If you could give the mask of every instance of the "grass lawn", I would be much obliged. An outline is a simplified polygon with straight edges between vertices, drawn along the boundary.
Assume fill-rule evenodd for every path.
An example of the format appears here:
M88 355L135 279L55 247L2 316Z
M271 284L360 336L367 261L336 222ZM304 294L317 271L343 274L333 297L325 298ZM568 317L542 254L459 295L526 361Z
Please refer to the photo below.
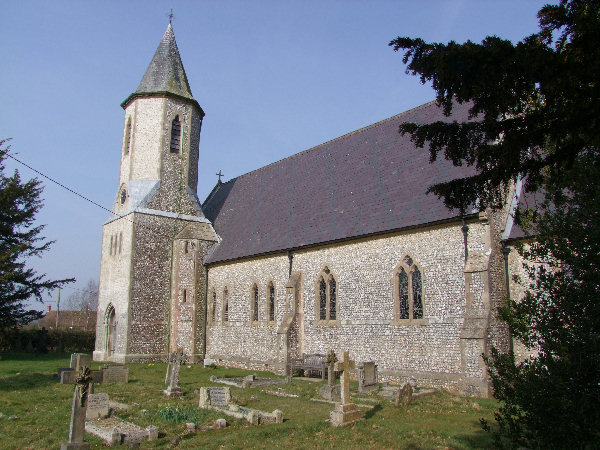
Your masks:
M168 398L163 395L166 364L130 364L129 381L127 385L109 384L96 386L95 392L107 392L112 400L129 404L130 410L116 412L117 416L143 427L154 424L160 431L158 440L141 444L147 448L172 448L171 437L181 436L178 448L363 448L452 449L489 448L492 444L491 437L479 427L479 418L493 419L493 410L497 405L494 400L463 398L444 392L416 399L405 409L396 408L393 403L375 394L370 396L354 394L353 402L368 403L357 398L372 398L374 408L365 411L366 419L350 428L333 428L325 422L334 406L309 400L318 396L318 389L323 384L294 379L291 383L272 387L239 389L231 386L232 395L240 405L270 412L278 408L284 412L284 424L257 426L215 412L198 409L198 394L193 392L203 386L224 386L209 382L210 376L244 376L252 372L236 369L206 368L196 365L181 367L180 387L187 393L182 397ZM44 355L11 353L0 356L0 448L31 449L56 448L67 439L73 386L59 384L55 375L59 367L69 367L69 354L48 354ZM185 422L195 422L198 426L209 425L220 417L227 418L227 429L211 430L185 435ZM173 423L164 419L159 412L169 406L184 412L181 423ZM277 397L264 393L261 389L274 390L281 386L286 393L297 394L298 398ZM86 440L94 448L105 447L104 441L86 433ZM273 374L253 372L262 377ZM94 362L92 369L101 365Z

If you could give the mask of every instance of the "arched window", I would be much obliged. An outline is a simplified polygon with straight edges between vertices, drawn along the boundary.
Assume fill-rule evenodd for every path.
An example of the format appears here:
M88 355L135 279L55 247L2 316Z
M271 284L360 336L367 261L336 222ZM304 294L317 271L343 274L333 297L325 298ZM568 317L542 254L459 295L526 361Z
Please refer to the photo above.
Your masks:
M259 300L259 293L258 286L254 283L251 290L250 307L251 313L250 311L251 322L257 323L259 319L259 312L258 308Z
M317 311L317 316L320 322L336 321L338 314L337 289L337 283L335 278L327 266L325 267L317 279L317 284L316 289L317 295L316 304L318 308Z
M229 321L229 295L227 287L226 287L223 292L223 303L222 318L222 322L226 323L227 322Z
M407 255L403 259L394 272L393 281L395 312L396 319L400 321L406 321L419 320L424 318L423 294L423 282L421 270L411 257Z
M275 322L275 288L273 282L269 282L267 290L268 298L267 309L267 313L268 321L271 322Z
M180 153L181 135L181 125L178 115L172 120L171 130L170 153Z
M131 117L129 117L127 123L125 133L123 149L124 148L123 152L125 156L128 154L130 150L131 140L131 131L132 127L131 122Z
M217 295L215 290L213 290L212 295L212 306L210 318L212 324L216 322L216 317L217 299Z

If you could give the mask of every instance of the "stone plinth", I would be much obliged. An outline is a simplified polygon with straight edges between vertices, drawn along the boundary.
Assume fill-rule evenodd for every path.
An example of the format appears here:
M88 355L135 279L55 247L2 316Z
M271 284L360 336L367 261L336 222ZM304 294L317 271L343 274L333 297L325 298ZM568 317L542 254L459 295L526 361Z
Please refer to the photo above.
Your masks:
M334 410L330 412L330 419L331 425L336 427L345 426L352 424L362 419L363 414L361 410L356 409L356 405L352 403L346 404L338 404Z

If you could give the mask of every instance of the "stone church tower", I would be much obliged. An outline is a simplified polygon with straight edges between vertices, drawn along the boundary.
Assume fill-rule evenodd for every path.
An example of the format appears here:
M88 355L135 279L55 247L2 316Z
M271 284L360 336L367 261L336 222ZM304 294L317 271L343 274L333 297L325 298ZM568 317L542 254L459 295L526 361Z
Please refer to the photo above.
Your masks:
M112 215L103 226L102 251L95 360L124 362L161 360L170 352L180 348L195 361L204 358L205 338L205 299L206 273L202 261L218 238L211 224L204 216L196 191L197 187L200 132L204 113L191 92L170 23L136 91L121 104L125 111L119 179Z

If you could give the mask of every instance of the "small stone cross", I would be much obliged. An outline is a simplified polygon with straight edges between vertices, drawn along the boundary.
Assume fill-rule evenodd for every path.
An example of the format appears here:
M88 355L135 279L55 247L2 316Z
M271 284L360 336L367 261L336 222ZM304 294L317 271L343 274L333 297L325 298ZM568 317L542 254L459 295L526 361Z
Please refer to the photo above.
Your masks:
M181 364L185 362L186 358L182 350L180 349L170 355L168 360L169 362L165 382L168 386L167 390L164 391L166 395L177 395L180 391L178 384L179 380L179 376Z
M215 174L218 176L218 183L221 183L221 177L225 175L221 173L221 169L218 173Z
M353 369L355 365L354 361L350 360L348 351L343 351L342 361L336 363L336 371L343 371L341 378L341 404L350 404L349 374L349 370Z
M328 366L328 386L334 386L335 382L335 363L338 361L334 351L333 350L329 350L326 361Z
M83 442L85 431L85 425L89 387L91 379L91 372L88 366L82 366L78 375L75 381L76 383L73 396L72 405L71 417L69 429L68 442L61 444L61 448L70 449L74 448L85 449L89 449L89 444Z

